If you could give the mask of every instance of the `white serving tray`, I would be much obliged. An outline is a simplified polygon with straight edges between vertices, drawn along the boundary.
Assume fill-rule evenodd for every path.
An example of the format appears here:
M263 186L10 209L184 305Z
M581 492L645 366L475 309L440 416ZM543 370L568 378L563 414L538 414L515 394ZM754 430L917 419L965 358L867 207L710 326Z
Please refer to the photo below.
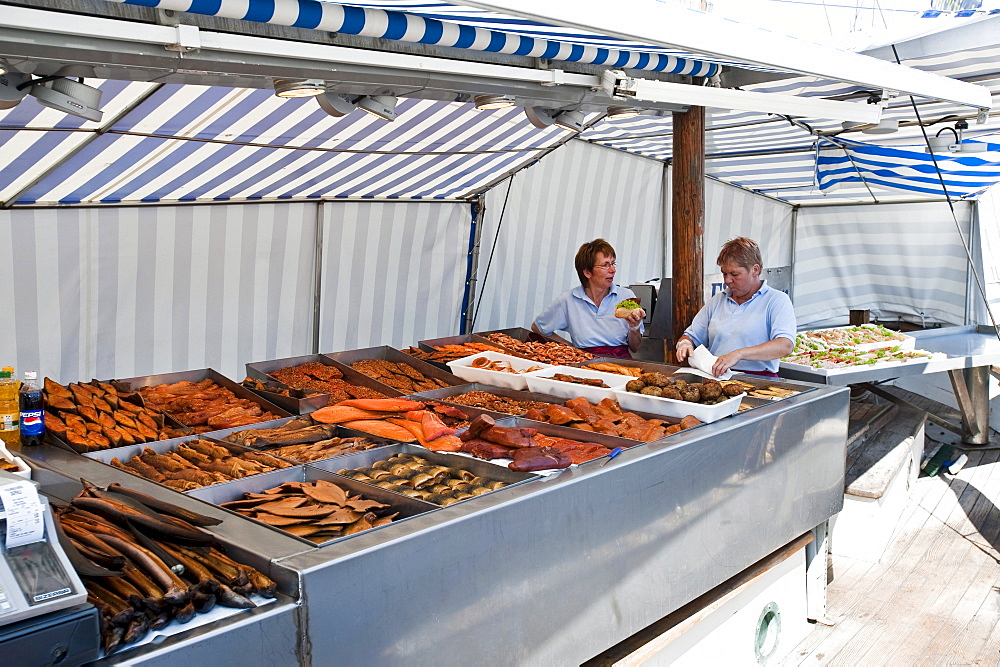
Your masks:
M471 367L473 361L480 358L486 358L492 361L500 361L507 362L514 368L520 370L536 367L548 368L552 365L491 351L486 351L451 361L447 363L453 374L470 382L488 384L493 386L518 390L524 390L528 387L524 374L495 371Z
M637 411L678 418L690 415L706 423L713 422L736 413L740 406L744 394L738 395L720 403L707 405L631 392L626 391L622 388L615 391L614 395L623 409Z
M900 341L895 340L853 345L855 344L841 343L831 344L821 339L815 339L829 347L847 347L859 351L867 351L876 349L894 347L899 346L901 350L913 350L915 346L915 338L911 336L907 336L903 334L904 339ZM805 335L811 332L822 332L849 328L847 327L829 327L831 328L817 329L800 332L798 332ZM857 325L861 327L866 327L866 325Z
M601 372L577 367L559 366L552 366L547 368L524 375L528 390L568 399L583 397L593 403L597 403L606 398L615 398L614 389L623 389L626 383L634 378L617 374ZM560 373L579 377L600 379L609 386L607 388L597 387L551 379L555 373Z
M943 359L948 356L941 353L934 353L929 357L902 361L893 360L875 363L834 368L817 368L813 366L782 361L780 363L780 368L801 372L810 373L821 376L828 376L843 375L871 370L899 367L908 364L920 364Z
M13 472L14 475L30 480L31 478L31 470L20 457L15 456L7 449L2 441L0 441L0 459L5 459L12 462L18 466L18 470Z

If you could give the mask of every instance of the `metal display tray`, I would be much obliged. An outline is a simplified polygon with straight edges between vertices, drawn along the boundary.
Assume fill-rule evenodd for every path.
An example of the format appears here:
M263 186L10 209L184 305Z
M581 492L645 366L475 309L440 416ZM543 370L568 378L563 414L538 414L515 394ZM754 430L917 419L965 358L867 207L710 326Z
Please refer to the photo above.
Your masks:
M323 355L337 363L339 368L345 368L357 373L349 364L365 360L383 360L395 363L406 363L427 377L440 380L451 386L467 384L466 381L434 365L406 354L389 346L378 346L334 353ZM380 387L393 388L369 377ZM405 394L411 392L400 392Z
M306 394L303 390L291 388L271 378L264 380L257 378L252 378L262 383L267 388L259 389L243 385L249 390L291 413L300 415L305 414L326 406L329 401L329 395L322 393ZM286 391L290 395L283 395L280 391Z
M278 417L286 417L291 415L290 411L285 410L211 368L119 379L112 381L116 387L137 391L143 387L154 386L162 384L170 384L183 381L199 382L208 378L233 392L235 396L257 403L264 411L273 413ZM191 426L184 424L185 428Z
M368 433L336 424L336 429L333 437L343 438L358 437L363 437L379 444L373 449L400 444L399 442L378 437ZM233 433L268 428L276 428L300 417L289 417L281 420L277 420L260 425L252 425L248 427L242 427L231 429L226 433L215 437L225 442L222 438ZM347 454L340 454L334 456L312 461L301 461L288 456L274 456L298 465L310 464L330 458L338 458ZM248 444L243 446L252 450L270 453L276 448L283 446L270 444L259 446Z
M544 435L582 442L596 443L611 449L618 447L629 448L644 444L650 444L634 440L594 432L584 431L574 428L529 420L522 417L509 417L497 421L497 425L504 427L521 427L532 428ZM580 465L585 465L593 461L588 461Z
M116 457L122 463L144 452L147 447L158 454L163 454L175 451L180 444L194 440L202 439L224 447L234 454L245 452L262 451L252 448L220 440L216 437L206 437L206 434L195 434L184 437L144 444L86 453L86 457L111 466L111 460ZM169 489L169 487L133 471L117 467L115 468L136 476L161 485ZM301 465L300 462L280 457L274 457L288 463L293 466ZM217 482L211 485L213 486L230 482Z
M472 342L482 342L493 345L498 347L502 347L486 338L487 334L500 333L505 334L522 342L527 342L530 340L546 342L555 342L564 345L568 344L565 341L549 336L537 333L529 329L517 327L503 329L473 332Z
M406 393L399 390L380 383L348 366L336 362L326 355L314 354L250 363L246 363L246 372L249 377L277 384L282 387L288 387L268 374L279 369L301 365L306 363L317 362L334 367L341 372L346 382L378 391L391 397L400 396ZM325 406L329 403L330 394L320 394L324 403L308 410L316 401L317 396L303 399L304 403L300 403L300 415Z
M466 386L446 388L413 394L409 397L418 400L431 400L450 405L465 410L471 410L478 414L484 413L499 419L511 417L522 417L524 413L516 415L469 406L450 401L449 398L471 391L478 390L521 401L538 401L553 405L565 405L565 399L548 394L516 390L478 383L474 383ZM638 411L629 411L647 420L654 419L673 424L678 423L680 419ZM571 430L586 433L580 429ZM531 423L549 423L547 422L535 422Z
M388 459L398 454L409 453L446 467L466 470L489 481L498 481L508 483L505 488L540 478L537 474L512 471L508 468L470 457L441 452L435 452L412 444L400 444L395 446L360 452L312 464L316 467L332 473L347 469L369 468L377 462ZM355 482L370 488L382 489L363 482ZM396 496L401 496L394 492L386 491ZM338 479L348 479L339 475ZM474 498L459 502L463 503Z
M248 477L241 479L188 491L187 495L217 506L223 503L242 499L245 492L258 493L290 481L309 482L324 480L334 483L352 494L359 494L365 498L389 505L383 512L398 512L398 517L388 524L351 535L333 538L321 543L316 543L225 508L221 508L241 518L260 524L312 547L321 547L397 524L402 520L440 509L437 505L414 499L337 475L323 468L312 465L301 465Z
M483 413L505 417L512 416L506 413L487 410L452 402L449 398L472 391L482 391L501 396L523 401L539 401L551 404L562 404L562 400L551 395L499 387L481 383L471 383L463 385L437 389L411 394L410 397L416 400L435 401L452 405L461 409L468 409Z

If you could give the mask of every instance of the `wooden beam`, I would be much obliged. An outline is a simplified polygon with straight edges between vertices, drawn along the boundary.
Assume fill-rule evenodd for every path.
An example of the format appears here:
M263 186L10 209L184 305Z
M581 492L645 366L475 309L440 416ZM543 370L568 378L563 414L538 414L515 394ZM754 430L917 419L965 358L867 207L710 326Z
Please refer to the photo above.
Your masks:
M674 138L673 146L672 245L672 289L673 325L669 351L672 358L673 346L703 305L704 285L704 193L705 171L705 111L703 107L692 107L685 113L673 113Z

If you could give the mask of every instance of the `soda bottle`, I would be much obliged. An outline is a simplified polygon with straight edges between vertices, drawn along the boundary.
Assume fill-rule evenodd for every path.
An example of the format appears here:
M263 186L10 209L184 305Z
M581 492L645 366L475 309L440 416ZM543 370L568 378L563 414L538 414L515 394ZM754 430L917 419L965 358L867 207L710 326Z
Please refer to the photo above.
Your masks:
M44 420L44 400L42 392L36 383L37 375L36 371L25 371L24 380L20 389L20 437L22 446L40 445L45 431Z
M11 377L12 373L5 368L0 374L0 440L7 446L16 445L19 439L19 407L18 382Z

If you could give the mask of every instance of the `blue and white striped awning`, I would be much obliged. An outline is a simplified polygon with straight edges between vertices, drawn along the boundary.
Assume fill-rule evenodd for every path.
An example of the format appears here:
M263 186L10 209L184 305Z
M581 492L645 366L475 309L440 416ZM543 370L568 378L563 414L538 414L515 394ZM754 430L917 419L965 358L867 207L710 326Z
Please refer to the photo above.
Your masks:
M954 154L946 152L933 155L923 151L920 146L890 147L837 138L820 139L816 157L816 180L821 190L828 191L847 185L863 184L867 187L957 198L975 195L1000 181L1000 144L987 144L987 152ZM965 141L969 146L984 142Z
M611 37L539 23L441 2L410 3L387 0L364 2L332 2L323 0L110 0L116 2L205 15L369 37L497 53L639 70L656 71L695 76L712 76L719 71L719 63L684 52L650 45L628 43Z
M399 101L400 122L388 123L360 112L340 118L329 117L312 99L278 99L270 91L168 84L163 85L106 81L99 85L104 94L105 126L41 107L32 97L0 115L0 201L16 204L57 203L262 200L334 198L357 199L461 199L479 191L511 172L527 165L568 138L568 132L552 127L540 130L531 125L519 107L481 113L470 104L410 99Z
M843 182L837 189L821 189L816 182L815 143L818 135L840 133L842 129L839 123L817 119L797 119L794 123L782 117L745 112L730 112L711 109L706 111L706 175L795 204L867 203L941 198L940 187L937 192L902 189L867 188L862 182ZM602 121L580 135L580 139L660 160L669 160L672 156L673 131L671 117L638 116L630 119ZM957 53L927 55L904 60L904 64L941 75L972 80L989 87L996 100L1000 94L1000 47L993 45ZM893 99L883 117L907 122L896 134L870 135L857 132L843 135L881 146L917 146L924 141L908 97ZM860 93L860 88L804 76L745 87L753 91L811 96L834 97ZM968 116L968 110L946 103L916 98L921 120L931 135L947 124L939 122L948 117ZM970 129L965 131L966 138L992 142L1000 130L1000 116L993 115L982 126L970 120Z

